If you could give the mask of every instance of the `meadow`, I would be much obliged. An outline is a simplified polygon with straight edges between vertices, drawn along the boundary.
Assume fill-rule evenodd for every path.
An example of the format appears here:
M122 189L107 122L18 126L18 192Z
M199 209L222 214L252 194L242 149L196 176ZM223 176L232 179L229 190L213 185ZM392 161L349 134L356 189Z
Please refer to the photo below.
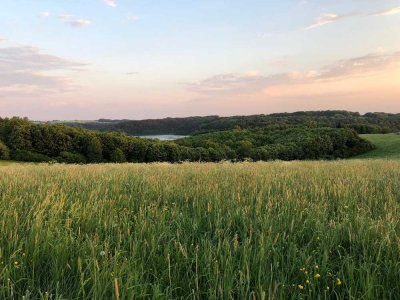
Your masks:
M375 145L376 149L360 155L356 158L368 158L375 159L379 158L386 159L396 159L396 160L400 159L400 134L393 133L389 134L365 134L360 136L369 141Z
M29 164L3 166L0 171L0 299L257 299L396 299L400 293L400 224L400 162L381 160L350 160L352 161L230 163L138 164L61 165Z

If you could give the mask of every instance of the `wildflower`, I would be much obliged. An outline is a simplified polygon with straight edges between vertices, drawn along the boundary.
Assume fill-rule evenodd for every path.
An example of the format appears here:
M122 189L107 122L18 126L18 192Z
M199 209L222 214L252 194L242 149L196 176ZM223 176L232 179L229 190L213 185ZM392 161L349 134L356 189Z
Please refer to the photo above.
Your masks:
M15 261L14 264L15 265L17 266L18 265L18 261Z
M298 287L300 290L304 289L304 286L300 284L299 283Z
M308 278L306 281L307 284L311 282L310 281Z
M318 279L319 278L322 276L318 273L313 276Z
M106 255L105 251L101 251L100 254L100 256L105 256Z
M235 234L233 241L234 249L237 250L239 242L238 241L238 234Z
M326 290L330 290L329 285L328 287L327 285Z
M314 267L315 269L319 269L319 265L315 265Z
M339 279L341 278L337 278L336 281L336 283L338 286L342 284L341 280Z

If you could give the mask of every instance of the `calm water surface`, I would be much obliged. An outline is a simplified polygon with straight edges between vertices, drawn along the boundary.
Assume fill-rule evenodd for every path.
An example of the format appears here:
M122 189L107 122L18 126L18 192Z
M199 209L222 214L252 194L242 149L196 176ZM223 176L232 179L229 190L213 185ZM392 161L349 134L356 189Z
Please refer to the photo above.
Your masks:
M178 139L187 137L188 136L180 135L147 135L143 136L138 136L142 138L153 139L158 139L164 141L169 141L176 140Z

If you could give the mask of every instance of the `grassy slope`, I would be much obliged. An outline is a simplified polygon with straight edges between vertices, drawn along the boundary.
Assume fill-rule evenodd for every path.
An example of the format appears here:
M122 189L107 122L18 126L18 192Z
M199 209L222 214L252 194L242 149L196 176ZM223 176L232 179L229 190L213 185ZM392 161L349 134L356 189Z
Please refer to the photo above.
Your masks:
M400 189L400 161L355 161L193 164L153 164L66 166L30 165L2 167L0 185L0 299L21 299L24 294L30 299L115 299L116 285L122 299L230 299L394 299L400 295L399 249Z
M373 143L377 148L377 149L356 157L357 158L384 159L400 159L400 134L367 134L360 136L366 139Z

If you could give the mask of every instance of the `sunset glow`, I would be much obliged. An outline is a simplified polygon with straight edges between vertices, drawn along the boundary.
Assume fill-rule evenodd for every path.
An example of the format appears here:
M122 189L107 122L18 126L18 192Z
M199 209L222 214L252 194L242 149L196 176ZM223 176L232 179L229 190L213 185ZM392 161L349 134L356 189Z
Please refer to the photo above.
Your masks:
M3 0L0 14L0 116L25 116L36 120L118 118L140 119L172 116L253 114L303 110L342 109L362 112L373 111L400 112L400 4L398 0L367 1L339 1L299 0L270 1L242 0L223 1L217 0L191 1L71 0L39 0Z

